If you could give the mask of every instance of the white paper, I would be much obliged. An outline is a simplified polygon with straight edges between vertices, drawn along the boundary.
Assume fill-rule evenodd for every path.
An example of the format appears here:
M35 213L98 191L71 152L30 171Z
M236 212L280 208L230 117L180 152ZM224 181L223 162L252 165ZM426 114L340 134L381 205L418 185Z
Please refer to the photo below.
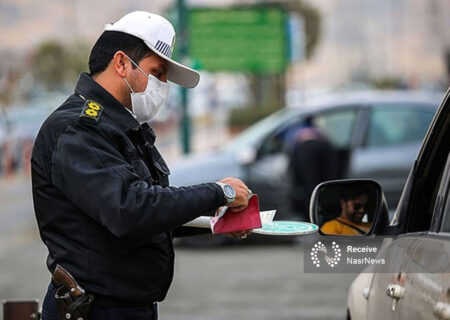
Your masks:
M184 226L190 227L205 228L210 228L210 222L211 216L201 216L183 225ZM276 213L276 210L269 210L267 211L261 211L260 214L262 224L268 224L272 223L273 220Z

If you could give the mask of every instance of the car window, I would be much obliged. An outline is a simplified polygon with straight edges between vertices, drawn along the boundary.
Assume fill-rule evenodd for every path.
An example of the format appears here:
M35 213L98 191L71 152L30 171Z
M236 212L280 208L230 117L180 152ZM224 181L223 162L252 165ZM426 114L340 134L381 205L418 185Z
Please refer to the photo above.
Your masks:
M307 117L311 120L314 127L318 128L320 132L324 134L335 147L346 149L350 146L354 126L357 113L356 109L341 109L337 110L328 110L318 114L312 115ZM270 136L264 141L259 151L260 154L273 154L283 152L289 152L293 146L295 134L302 128L305 126L306 118L298 119L292 118L285 121L285 124L281 126Z
M441 228L441 231L450 233L450 187L447 193L446 200L445 206L444 204L443 220Z
M248 128L228 144L224 149L233 150L238 150L253 146L254 147L261 142L265 136L269 133L274 130L284 122L287 121L298 114L298 110L294 109L289 109L285 108L267 117Z
M435 119L433 125L433 130L429 131L428 138L425 145L423 145L420 151L410 179L408 183L409 196L407 195L408 206L404 206L400 205L400 220L404 219L405 232L418 232L431 230L435 232L441 230L442 223L443 204L448 191L445 189L448 185L449 169L449 162L448 157L450 149L450 109L448 104L449 100L445 99L445 104L440 107L439 114Z
M433 110L428 110L424 108L406 108L399 105L387 105L383 106L376 106L373 110L371 115L370 122L365 145L369 147L386 146L401 144L412 142L421 142L426 132L434 114Z
M293 145L295 133L304 125L302 120L297 119L293 118L285 121L285 123L278 128L269 136L264 140L259 149L259 155L274 154L284 152L288 152Z
M351 144L353 131L357 114L357 109L344 109L346 110L330 111L326 112L315 117L314 123L322 132L326 134L330 141L335 147L342 148L349 148Z

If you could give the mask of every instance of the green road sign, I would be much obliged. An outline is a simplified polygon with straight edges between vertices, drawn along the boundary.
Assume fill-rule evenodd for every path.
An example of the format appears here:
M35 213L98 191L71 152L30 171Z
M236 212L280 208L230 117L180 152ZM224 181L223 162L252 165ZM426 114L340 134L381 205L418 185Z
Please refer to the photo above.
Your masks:
M258 8L210 9L190 9L188 20L189 43L188 48L188 54L193 60L193 66L200 70L217 71L248 71L258 73L274 73L284 71L287 61L286 13L281 9L272 7L260 7Z

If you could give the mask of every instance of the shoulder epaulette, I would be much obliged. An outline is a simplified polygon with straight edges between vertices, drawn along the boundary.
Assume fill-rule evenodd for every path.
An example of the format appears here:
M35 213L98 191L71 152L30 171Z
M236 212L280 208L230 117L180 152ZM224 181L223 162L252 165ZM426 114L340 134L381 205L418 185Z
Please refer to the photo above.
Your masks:
M81 112L80 116L83 120L84 118L91 119L92 119L98 122L103 111L103 106L97 102L96 102L92 100L86 100Z

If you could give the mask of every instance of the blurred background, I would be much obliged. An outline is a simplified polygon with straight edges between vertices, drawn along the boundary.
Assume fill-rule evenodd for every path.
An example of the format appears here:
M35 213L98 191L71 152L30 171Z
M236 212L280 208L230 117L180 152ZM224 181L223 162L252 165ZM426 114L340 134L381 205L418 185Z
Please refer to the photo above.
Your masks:
M391 214L395 209L402 188L427 129L450 81L450 23L450 2L443 0L282 0L278 1L186 0L130 1L42 0L0 0L0 299L25 298L42 299L50 276L45 266L46 250L38 236L31 197L30 160L34 139L44 119L70 95L81 71L86 71L90 49L102 32L105 25L134 10L144 10L164 15L173 23L177 32L175 58L200 71L202 80L197 88L187 91L171 84L169 101L150 125L157 131L157 145L171 168L172 185L185 185L215 180L232 175L244 179L253 191L261 196L261 209L277 209L277 219L308 220L307 205L312 188L321 181L338 178L367 177L377 180L384 187ZM179 241L174 284L166 301L160 305L162 319L342 319L346 316L346 293L354 275L322 275L304 274L301 238L282 242L250 236L249 241L237 243L223 238L204 237ZM302 143L312 139L328 151L328 163L313 161L313 152Z

